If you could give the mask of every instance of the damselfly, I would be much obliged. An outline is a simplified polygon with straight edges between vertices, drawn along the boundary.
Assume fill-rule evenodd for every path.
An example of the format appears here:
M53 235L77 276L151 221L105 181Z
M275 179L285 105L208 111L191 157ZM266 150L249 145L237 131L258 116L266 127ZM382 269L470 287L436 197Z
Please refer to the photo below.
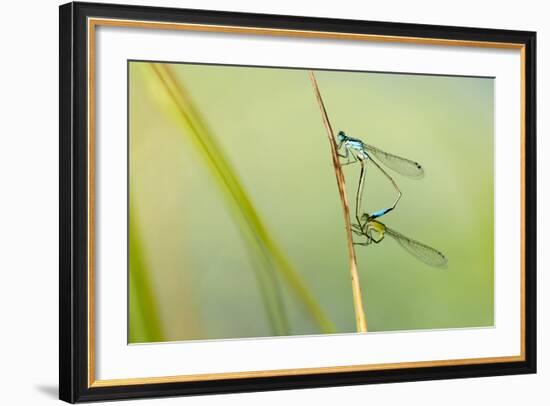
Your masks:
M341 165L346 165L358 162L361 164L361 169L356 199L356 218L359 223L359 215L361 208L363 190L365 174L365 163L369 161L373 163L391 182L398 194L392 206L375 212L377 218L386 214L395 208L402 195L401 191L393 179L373 158L374 157L391 169L400 174L415 179L421 179L424 175L424 170L420 164L416 162L381 150L373 146L366 144L360 139L349 137L341 130L337 136L337 148L339 156L348 160Z
M387 234L391 237L402 247L408 252L421 261L430 266L440 268L446 268L448 261L445 255L441 252L429 246L409 238L398 232L388 227L384 224L376 220L376 216L374 214L370 216L365 213L362 216L363 224L353 224L352 229L355 234L366 237L366 241L362 243L354 243L357 245L361 245L365 246L374 243L380 243Z

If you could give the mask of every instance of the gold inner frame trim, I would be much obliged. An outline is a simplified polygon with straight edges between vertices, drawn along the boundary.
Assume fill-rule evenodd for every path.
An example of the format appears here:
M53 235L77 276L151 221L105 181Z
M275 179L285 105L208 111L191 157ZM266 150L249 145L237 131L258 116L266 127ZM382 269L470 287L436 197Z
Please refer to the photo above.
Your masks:
M445 366L466 365L520 361L522 360L521 356L512 356L508 357L477 358L454 360L422 361L412 362L357 365L313 368L285 369L261 371L253 371L226 373L200 374L196 375L183 375L156 377L98 380L94 381L91 387L102 387L126 385L134 385L152 383L169 383L199 381L208 381L220 379L229 379L267 377L316 374L323 373L332 373L353 372L395 369L396 365L402 368L412 368L438 366Z
M525 361L525 168L525 133L526 129L525 116L525 45L516 43L474 41L350 33L280 29L218 25L176 23L100 18L89 18L87 30L88 58L87 65L88 79L88 271L87 275L88 293L88 388L148 384L152 384L251 378L288 376L386 370L401 368L417 368L515 362ZM366 41L429 45L489 48L520 50L521 81L520 121L521 153L521 230L520 309L520 323L521 347L519 355L496 357L487 357L460 359L336 366L255 371L229 372L152 377L95 380L95 328L94 308L95 304L94 251L94 238L95 154L95 30L96 26L124 27L203 32L234 33L238 34Z

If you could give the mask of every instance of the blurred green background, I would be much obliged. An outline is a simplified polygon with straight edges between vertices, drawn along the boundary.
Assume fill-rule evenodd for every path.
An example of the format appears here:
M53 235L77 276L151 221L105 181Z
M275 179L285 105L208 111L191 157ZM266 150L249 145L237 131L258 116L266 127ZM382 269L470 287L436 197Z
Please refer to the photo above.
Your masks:
M355 324L343 217L327 140L315 96L306 70L152 63L129 61L129 343L199 339L216 339L283 335L355 332ZM491 78L476 78L354 72L315 71L333 128L381 149L422 163L427 176L416 181L391 172L404 194L396 210L381 219L387 226L444 252L449 261L447 270L432 268L415 259L390 238L367 247L357 246L358 264L369 331L380 331L493 326L493 140L494 84ZM372 165L368 166L365 203L369 212L391 205L395 196L391 184ZM344 166L349 200L354 201L359 166ZM266 235L257 237L258 223ZM288 272L285 279L281 267L284 262ZM244 200L251 207L240 208Z

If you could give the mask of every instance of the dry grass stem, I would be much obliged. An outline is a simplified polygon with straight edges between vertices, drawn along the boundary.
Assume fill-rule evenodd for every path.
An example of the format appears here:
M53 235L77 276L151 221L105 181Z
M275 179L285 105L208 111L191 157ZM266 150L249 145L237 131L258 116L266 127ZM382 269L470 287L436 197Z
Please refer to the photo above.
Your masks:
M342 204L347 237L348 253L353 296L357 330L359 332L367 332L367 323L365 314L359 277L357 268L357 264L350 219L350 213L348 200L346 192L345 179L337 151L337 145L327 112L316 80L314 72L310 71L309 74L321 112L323 124L326 130L330 146L332 159L339 193Z

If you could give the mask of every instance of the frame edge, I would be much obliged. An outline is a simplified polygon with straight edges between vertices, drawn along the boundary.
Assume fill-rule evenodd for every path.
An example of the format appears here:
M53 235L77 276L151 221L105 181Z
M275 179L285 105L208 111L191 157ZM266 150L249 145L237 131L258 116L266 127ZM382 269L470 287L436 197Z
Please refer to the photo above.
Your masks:
M71 403L76 401L76 388L74 376L75 368L75 361L72 330L74 330L72 319L73 300L72 275L72 212L71 197L72 193L71 176L72 157L71 150L73 135L72 123L73 83L73 3L68 3L59 6L59 399Z
M525 257L526 277L525 285L526 303L526 349L524 361L499 366L487 364L480 368L436 369L413 371L403 371L392 377L383 373L376 373L369 378L352 374L335 375L331 378L319 376L299 379L288 379L284 382L280 379L267 380L255 379L240 382L216 381L211 385L152 384L140 387L92 388L87 386L87 360L81 357L87 346L81 341L87 335L83 328L82 311L82 288L81 261L87 261L78 258L83 246L81 221L82 213L87 207L86 203L80 201L85 185L80 184L82 166L87 164L80 154L86 141L78 138L87 119L80 115L87 91L79 88L81 73L87 69L86 61L81 60L81 50L77 48L82 39L82 29L79 25L90 9L98 8L105 12L123 10L135 12L139 9L145 9L150 13L174 10L198 14L239 15L245 20L261 16L244 13L217 12L212 10L192 10L90 3L67 3L59 7L59 98L59 183L59 232L59 336L59 399L70 403L89 401L123 399L143 397L177 396L213 393L231 393L272 390L324 387L377 383L536 373L536 32L527 31L487 30L494 36L497 31L526 46L525 111L525 171L526 187L525 191L526 207L525 217L526 231L525 239L526 249ZM419 30L424 28L437 38L440 28L450 29L450 36L473 35L483 35L472 28L456 27L421 26L410 23ZM273 20L269 24L281 24L287 16L262 16ZM377 23L384 29L393 25L404 27L410 25L401 23ZM330 21L327 19L304 17L308 23ZM358 20L331 20L342 23L352 21L356 24L366 23ZM291 17L297 25L300 17Z
M525 160L524 164L525 182L525 230L525 283L524 290L525 302L525 365L528 373L537 373L537 286L536 282L537 276L537 173L536 150L536 58L537 49L536 42L537 32L527 32L525 40L525 85L524 92L525 104L524 108L525 120L524 126L525 136Z

